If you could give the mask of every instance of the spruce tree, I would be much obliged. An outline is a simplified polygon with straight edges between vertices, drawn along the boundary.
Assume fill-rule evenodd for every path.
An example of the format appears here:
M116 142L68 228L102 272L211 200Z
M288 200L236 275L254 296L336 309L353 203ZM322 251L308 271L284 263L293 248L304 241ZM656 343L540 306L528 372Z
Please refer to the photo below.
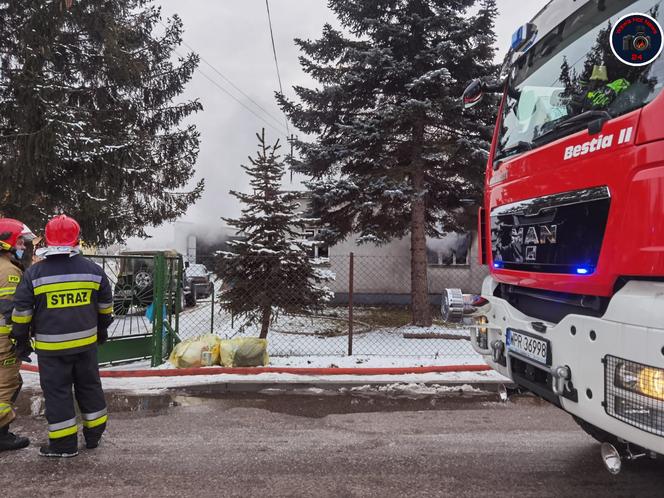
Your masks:
M187 187L192 177L199 148L199 134L193 125L182 125L182 120L201 109L200 101L176 101L198 64L199 57L191 52L175 62L173 56L183 34L182 22L177 16L163 21L159 8L150 0L90 0L82 1L50 0L0 0L0 165L3 175L0 209L3 215L19 218L31 226L40 227L54 213L65 212L78 220L82 227L82 237L87 243L107 245L134 235L143 235L145 225L156 225L179 216L201 195L203 182Z
M307 248L310 242L301 238L305 227L305 221L296 211L299 206L296 193L279 191L284 173L284 164L277 153L280 147L278 141L273 145L266 145L264 128L257 136L259 149L255 158L249 157L250 165L242 167L250 177L251 194L230 191L243 204L242 215L237 219L223 219L228 225L235 228L242 239L230 242L233 252L221 252L216 272L225 284L227 289L220 298L223 307L248 325L257 324L260 328L260 338L267 337L270 324L281 313L301 313L308 314L316 311L332 297L331 292L321 284L330 278L327 273L313 266L309 259Z
M296 144L302 156L292 167L313 178L308 185L312 192L314 213L327 229L322 232L328 242L333 243L358 233L360 242L385 243L394 238L411 235L411 295L414 325L429 326L432 321L428 294L426 236L439 236L441 232L459 229L455 214L465 198L481 199L484 172L494 119L491 106L478 106L462 113L460 97L468 81L474 78L494 76L494 21L496 9L494 0L482 0L478 13L470 13L477 0L330 0L329 5L339 19L342 31L326 25L319 40L295 40L303 53L300 57L302 68L318 82L317 88L294 87L299 100L294 102L277 93L281 108L301 131L314 136L313 142L300 141Z

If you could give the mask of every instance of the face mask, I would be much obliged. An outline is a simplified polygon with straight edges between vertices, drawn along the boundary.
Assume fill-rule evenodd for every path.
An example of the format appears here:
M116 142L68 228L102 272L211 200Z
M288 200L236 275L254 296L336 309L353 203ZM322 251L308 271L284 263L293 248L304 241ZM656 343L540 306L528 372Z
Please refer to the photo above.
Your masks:
M20 260L23 256L24 254L24 250L20 249L21 250L17 249L15 252L16 254L16 258Z

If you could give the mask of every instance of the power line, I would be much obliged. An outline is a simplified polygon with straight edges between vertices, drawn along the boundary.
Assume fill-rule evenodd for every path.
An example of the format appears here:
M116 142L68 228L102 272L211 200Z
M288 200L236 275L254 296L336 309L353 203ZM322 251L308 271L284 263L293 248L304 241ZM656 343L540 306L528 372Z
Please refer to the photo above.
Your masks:
M237 91L258 108L280 125L281 125L281 120L266 109L247 94L220 71L214 66L201 56L199 55L201 61L211 68L215 72ZM188 48L193 51L196 52L190 45L183 41L182 43Z
M247 110L260 120L264 122L268 126L280 134L284 134L284 130L276 127L266 120L252 109L231 93L225 88L216 81L201 70L197 68L196 70L200 75L204 77L214 85L225 93ZM288 136L288 134L285 135Z
M269 4L269 0L266 0L266 7L271 40L273 55L275 63L276 70L280 92L283 96L283 90L278 61L275 44L272 24ZM288 120L285 116L286 129L288 134L290 135L290 132L288 122Z
M182 45L186 46L191 51L198 54L200 60L208 66L224 80L243 96L274 121L278 126L282 126L282 120L276 117L251 97L213 65L205 59L189 44L186 41L182 40ZM197 67L196 70L207 79L244 107L246 109L264 122L273 129L277 129L272 124L268 123L260 116L231 93L220 85L209 76L204 73ZM167 29L169 28L162 20L158 21ZM286 122L286 136L288 136L289 132L288 126ZM178 56L183 57L177 50L173 50ZM283 130L279 132L283 134Z

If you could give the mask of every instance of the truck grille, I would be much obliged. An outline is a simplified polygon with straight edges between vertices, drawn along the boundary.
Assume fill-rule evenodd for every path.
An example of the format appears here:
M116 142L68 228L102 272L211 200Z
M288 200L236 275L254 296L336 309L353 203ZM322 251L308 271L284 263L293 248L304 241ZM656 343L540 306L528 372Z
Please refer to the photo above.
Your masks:
M592 274L596 268L604 236L611 198L608 187L603 186L523 200L494 208L491 212L491 249L495 268L555 273L580 274Z

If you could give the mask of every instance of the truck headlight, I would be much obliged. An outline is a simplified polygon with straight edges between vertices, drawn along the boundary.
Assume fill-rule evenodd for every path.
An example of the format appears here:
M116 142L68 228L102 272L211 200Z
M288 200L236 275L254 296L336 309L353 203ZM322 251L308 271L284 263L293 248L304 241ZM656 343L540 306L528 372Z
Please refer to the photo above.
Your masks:
M624 362L617 365L615 376L615 386L623 389L652 398L664 401L664 369L655 368L632 362Z
M476 326L478 326L477 331L477 343L479 348L484 349L488 349L488 327L483 327L480 325L485 325L489 323L487 317L483 315L475 318Z
M607 414L647 432L664 436L664 369L643 364L613 356L607 355L605 359L605 409Z
M487 317L483 315L477 316L468 316L463 318L463 324L471 329L475 331L475 341L479 349L488 350L488 332L489 330L487 326L489 321Z
M660 400L664 400L664 370L652 368L644 368L639 374L639 390L645 395Z

